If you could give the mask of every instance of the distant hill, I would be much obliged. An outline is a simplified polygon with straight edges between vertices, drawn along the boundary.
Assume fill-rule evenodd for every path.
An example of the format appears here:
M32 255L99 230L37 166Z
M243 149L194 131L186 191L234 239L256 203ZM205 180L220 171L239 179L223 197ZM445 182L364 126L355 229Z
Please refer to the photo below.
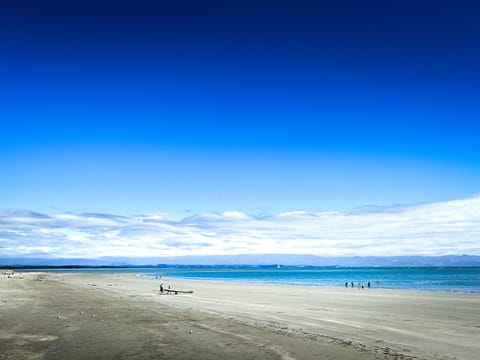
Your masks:
M199 256L155 257L132 258L126 257L103 257L95 259L63 258L20 258L8 257L0 258L0 266L144 266L167 265L267 265L278 264L285 265L340 266L358 267L367 266L403 267L410 266L480 266L480 256L472 255L421 256L363 257L322 257L310 255L266 254L253 255L249 254L241 255L221 255Z

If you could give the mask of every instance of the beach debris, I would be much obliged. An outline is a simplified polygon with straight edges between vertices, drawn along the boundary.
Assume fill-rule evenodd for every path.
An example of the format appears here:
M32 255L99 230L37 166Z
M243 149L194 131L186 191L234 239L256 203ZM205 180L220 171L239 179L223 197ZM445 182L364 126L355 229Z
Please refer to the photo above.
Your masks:
M80 315L82 315L83 317L84 313L83 310L82 312L81 310Z
M59 315L57 315L57 319L61 320L59 319L63 318Z
M92 318L96 318L96 315L94 314L91 315Z
M189 330L189 334L192 334L192 330Z
M195 292L192 290L178 290L169 288L167 289L162 290L168 294L174 294L176 295L181 293L182 294L192 294Z

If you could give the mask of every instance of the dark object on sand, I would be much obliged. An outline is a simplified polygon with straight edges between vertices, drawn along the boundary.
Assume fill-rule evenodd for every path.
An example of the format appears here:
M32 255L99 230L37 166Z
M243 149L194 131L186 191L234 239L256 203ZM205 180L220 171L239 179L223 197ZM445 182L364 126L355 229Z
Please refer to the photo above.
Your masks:
M168 289L163 290L168 293L174 293L175 295L180 293L191 294L195 291L191 290L182 290Z

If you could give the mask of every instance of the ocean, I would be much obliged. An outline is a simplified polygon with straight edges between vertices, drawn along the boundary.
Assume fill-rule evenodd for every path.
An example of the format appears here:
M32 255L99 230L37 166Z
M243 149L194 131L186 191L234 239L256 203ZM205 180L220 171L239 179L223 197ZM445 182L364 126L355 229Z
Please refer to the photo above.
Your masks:
M369 281L372 288L430 291L462 292L467 293L480 293L480 267L353 267L267 266L183 266L169 267L128 268L93 268L41 270L43 271L84 272L96 272L135 273L141 276L154 278L158 277L218 281L228 281L260 283L340 287L344 287L346 281L351 288L351 281L356 288L362 283L366 287Z
M369 281L372 288L399 289L434 291L467 292L480 292L480 267L432 267L398 268L390 267L386 268L366 267L358 268L332 267L216 267L214 268L183 268L163 269L147 275L152 277L160 275L171 278L183 278L203 280L237 281L248 282L278 284L305 285L343 287L346 281L350 288L353 281L355 287L363 283L365 287Z

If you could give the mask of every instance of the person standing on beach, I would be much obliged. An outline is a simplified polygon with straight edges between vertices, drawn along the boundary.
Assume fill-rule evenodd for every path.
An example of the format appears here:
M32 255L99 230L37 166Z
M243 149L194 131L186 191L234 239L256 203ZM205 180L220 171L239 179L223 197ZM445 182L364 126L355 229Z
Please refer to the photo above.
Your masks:
M163 283L161 284L160 285L160 294L163 295L164 291Z

